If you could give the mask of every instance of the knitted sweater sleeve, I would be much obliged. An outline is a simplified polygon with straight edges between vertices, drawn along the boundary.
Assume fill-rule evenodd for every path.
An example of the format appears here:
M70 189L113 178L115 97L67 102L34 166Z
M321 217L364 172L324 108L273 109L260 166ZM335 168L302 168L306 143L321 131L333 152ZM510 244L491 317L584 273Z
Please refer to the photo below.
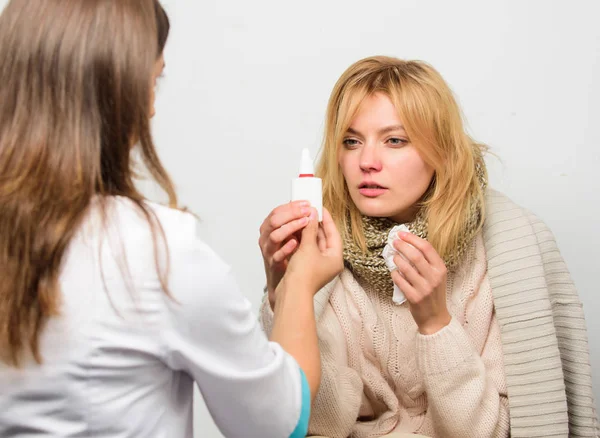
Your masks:
M315 305L319 337L319 345L321 356L322 369L320 386L314 401L309 426L309 435L322 435L331 438L346 438L350 435L359 415L362 400L363 386L362 380L357 372L349 367L347 353L345 337L332 308L326 305L326 297L318 294L315 298ZM260 321L268 336L272 328L273 318L273 312L269 304L268 299L264 299L260 311Z
M417 335L417 358L424 380L429 406L427 414L431 418L437 436L507 437L509 429L509 412L503 373L502 350L499 328L493 316L482 352L476 351L467 333L455 317L449 325L433 335Z

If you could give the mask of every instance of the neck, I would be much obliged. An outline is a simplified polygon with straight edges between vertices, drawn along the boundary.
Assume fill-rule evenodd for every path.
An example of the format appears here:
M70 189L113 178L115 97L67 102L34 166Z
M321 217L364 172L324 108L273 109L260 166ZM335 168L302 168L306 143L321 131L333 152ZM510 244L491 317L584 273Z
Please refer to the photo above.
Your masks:
M416 219L419 210L419 206L413 205L407 209L393 216L390 216L389 219L399 224L404 224L412 222Z

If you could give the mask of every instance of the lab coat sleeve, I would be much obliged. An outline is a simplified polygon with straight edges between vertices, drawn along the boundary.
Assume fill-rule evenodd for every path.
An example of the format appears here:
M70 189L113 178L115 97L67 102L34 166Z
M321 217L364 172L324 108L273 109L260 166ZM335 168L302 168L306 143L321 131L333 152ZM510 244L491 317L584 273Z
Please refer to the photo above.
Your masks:
M173 299L166 298L168 303L167 328L162 334L165 347L165 361L172 369L186 371L196 382L212 416L224 437L305 437L310 413L310 391L305 376L295 360L277 344L268 341L251 309L251 304L240 291L230 269L211 249L192 233L190 238L176 240L169 248L170 258L169 290Z

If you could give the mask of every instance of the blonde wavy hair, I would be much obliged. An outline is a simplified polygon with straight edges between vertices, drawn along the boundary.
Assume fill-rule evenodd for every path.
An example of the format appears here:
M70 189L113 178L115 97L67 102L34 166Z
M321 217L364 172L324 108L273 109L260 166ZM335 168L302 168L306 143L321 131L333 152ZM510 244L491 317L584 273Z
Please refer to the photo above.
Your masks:
M409 61L388 57L378 56L363 59L350 66L342 75L335 85L328 104L322 152L317 168L317 174L323 179L324 205L331 213L342 233L346 233L346 238L352 238L362 249L366 247L361 214L352 201L339 164L339 153L344 136L364 99L375 93L382 93L389 97L397 110L407 134L425 162L433 167L434 175L431 185L420 202L427 222L428 240L443 259L458 245L460 234L472 217L474 203L478 203L482 208L477 227L478 231L482 226L485 216L483 209L485 192L479 180L478 173L487 179L486 169L483 157L486 147L473 141L465 132L461 112L449 86L434 68L422 61ZM348 236L348 220L353 234Z

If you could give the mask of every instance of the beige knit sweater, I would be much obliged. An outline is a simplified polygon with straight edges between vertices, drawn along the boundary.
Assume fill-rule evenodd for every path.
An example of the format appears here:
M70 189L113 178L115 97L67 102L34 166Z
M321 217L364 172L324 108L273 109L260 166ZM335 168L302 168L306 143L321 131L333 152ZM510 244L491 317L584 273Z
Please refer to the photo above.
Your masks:
M434 335L419 335L407 303L399 306L393 304L391 298L367 287L363 289L348 270L319 294L329 295L329 300L318 320L320 343L324 367L320 391L315 399L309 433L334 438L382 436L393 431L420 433L429 436L448 436L507 437L509 425L500 333L493 309L493 299L488 280L483 240L480 234L468 250L461 268L448 278L448 307L453 318L449 325ZM266 323L271 314L269 310L262 320Z
M337 437L378 437L394 430L416 432L431 436L507 436L509 428L508 412L510 407L510 434L514 436L598 436L598 425L592 393L585 323L576 292L551 234L542 222L498 193L489 191L486 223L482 234L475 239L458 270L448 277L448 306L453 318L449 326L432 336L419 335L406 304L396 307L389 298L358 284L348 270L315 296L323 371L321 387L314 403L309 433ZM261 313L262 326L269 332L273 316L269 306L265 303Z

